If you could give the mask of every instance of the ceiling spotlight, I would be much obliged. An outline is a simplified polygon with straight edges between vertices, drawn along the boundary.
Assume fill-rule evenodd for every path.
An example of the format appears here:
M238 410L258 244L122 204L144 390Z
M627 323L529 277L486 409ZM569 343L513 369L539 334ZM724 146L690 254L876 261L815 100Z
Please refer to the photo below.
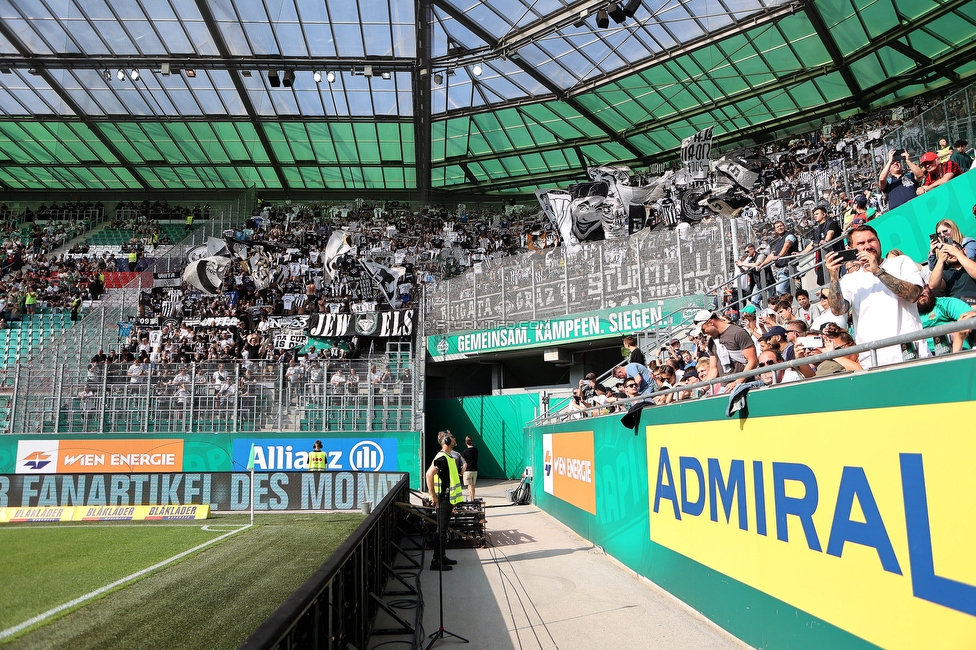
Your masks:
M282 85L288 88L293 87L295 79L295 72L292 70L286 70L282 78Z
M386 80L390 80L392 77L391 72L387 71L385 71L381 73L381 75L382 79Z
M615 23L620 24L626 21L627 16L626 15L618 2L611 2L607 9L610 18L614 20Z
M472 72L475 77L480 77L482 74L483 70L481 64L475 64L472 69Z
M194 69L185 69L184 72L186 77L191 78L195 78L196 74Z
M363 76L368 77L372 77L373 73L373 66L368 64L363 66Z
M132 81L136 81L139 79L140 75L139 71L137 69L133 69L130 73L130 78Z
M453 69L448 69L446 72L448 77L451 77L456 75L456 71Z
M103 77L106 82L111 82L112 78L111 72L107 69L103 71Z
M335 81L336 77L335 73L331 71L327 71L326 78L329 83L333 83Z
M281 80L279 74L277 70L272 70L268 72L268 80L271 87L276 88L281 87Z
M625 5L623 9L624 14L629 17L633 17L641 5L641 0L629 0Z
M322 79L322 75L321 72L317 70L313 72L313 79L315 83L320 83Z
M579 28L584 27L586 19L588 15L588 9L584 9L579 12L577 21L573 23L573 26Z
M609 27L609 19L607 11L605 9L601 9L597 11L596 18L596 23L597 27L603 29Z
M433 80L436 85L439 85L443 83L443 75L440 73L435 73L433 76Z
M119 69L116 76L119 81L120 81L124 80L126 76L125 72L121 69Z

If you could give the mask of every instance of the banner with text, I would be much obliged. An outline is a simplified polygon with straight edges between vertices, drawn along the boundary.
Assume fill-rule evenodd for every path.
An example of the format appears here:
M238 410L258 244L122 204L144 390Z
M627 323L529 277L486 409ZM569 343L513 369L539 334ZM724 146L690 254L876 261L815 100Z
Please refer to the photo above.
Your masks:
M428 353L434 362L464 358L476 354L554 345L565 343L627 335L654 327L665 328L693 315L695 311L704 306L705 296L690 296L593 312L584 312L563 318L513 323L508 326L484 330L429 336L427 343ZM673 312L672 317L662 320Z
M221 511L244 511L250 509L251 481L250 473L213 473L0 475L0 507L9 521L61 521L103 518L124 518L138 513L130 507L145 506L147 511L137 511L147 519L172 519L205 518L203 507ZM285 472L255 473L254 478L255 511L295 510L359 510L365 500L377 504L404 475L396 472ZM69 519L63 510L74 506L82 512L72 512Z

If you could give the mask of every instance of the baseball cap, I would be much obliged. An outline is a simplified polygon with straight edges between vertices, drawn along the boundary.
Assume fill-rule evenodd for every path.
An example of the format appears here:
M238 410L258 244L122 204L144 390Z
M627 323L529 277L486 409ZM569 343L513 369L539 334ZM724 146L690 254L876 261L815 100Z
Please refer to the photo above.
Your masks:
M783 327L779 326L774 326L767 331L761 338L761 340L766 340L774 336L778 335L782 337L787 337L787 332Z
M703 309L696 312L693 321L697 326L705 322L713 317L714 313L708 310Z
M743 314L747 314L751 313L754 314L756 313L756 309L755 305L751 304L748 304L742 308L742 312Z
M937 155L932 152L926 152L920 157L920 162L923 163L933 162L937 160Z
M700 327L695 327L689 332L690 337L694 338L700 336L702 332Z
M867 202L866 196L862 194L858 194L858 195L854 197L853 202L860 206L866 206Z

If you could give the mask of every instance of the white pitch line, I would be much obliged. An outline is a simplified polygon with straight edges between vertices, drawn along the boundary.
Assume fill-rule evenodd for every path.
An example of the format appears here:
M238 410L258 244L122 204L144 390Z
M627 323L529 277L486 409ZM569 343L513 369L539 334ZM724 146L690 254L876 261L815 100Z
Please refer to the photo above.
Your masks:
M0 640L13 635L48 618L100 595L108 591L171 563L208 546L251 527L250 523L236 530L224 534L145 569L139 571L59 606L47 611L17 625L0 632Z

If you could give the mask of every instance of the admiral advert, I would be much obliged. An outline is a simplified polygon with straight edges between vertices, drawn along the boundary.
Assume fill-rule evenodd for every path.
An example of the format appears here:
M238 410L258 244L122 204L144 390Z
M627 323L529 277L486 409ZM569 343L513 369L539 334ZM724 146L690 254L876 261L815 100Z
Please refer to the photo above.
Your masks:
M650 540L884 648L973 647L976 631L976 440L967 426L944 427L933 436L932 422L971 422L971 403L952 403L652 426L646 427L650 517ZM796 433L810 430L810 418L817 419L814 437Z
M592 431L583 432L548 434L543 434L543 451L544 491L553 496L592 514L596 515L596 489L594 463L594 437Z

